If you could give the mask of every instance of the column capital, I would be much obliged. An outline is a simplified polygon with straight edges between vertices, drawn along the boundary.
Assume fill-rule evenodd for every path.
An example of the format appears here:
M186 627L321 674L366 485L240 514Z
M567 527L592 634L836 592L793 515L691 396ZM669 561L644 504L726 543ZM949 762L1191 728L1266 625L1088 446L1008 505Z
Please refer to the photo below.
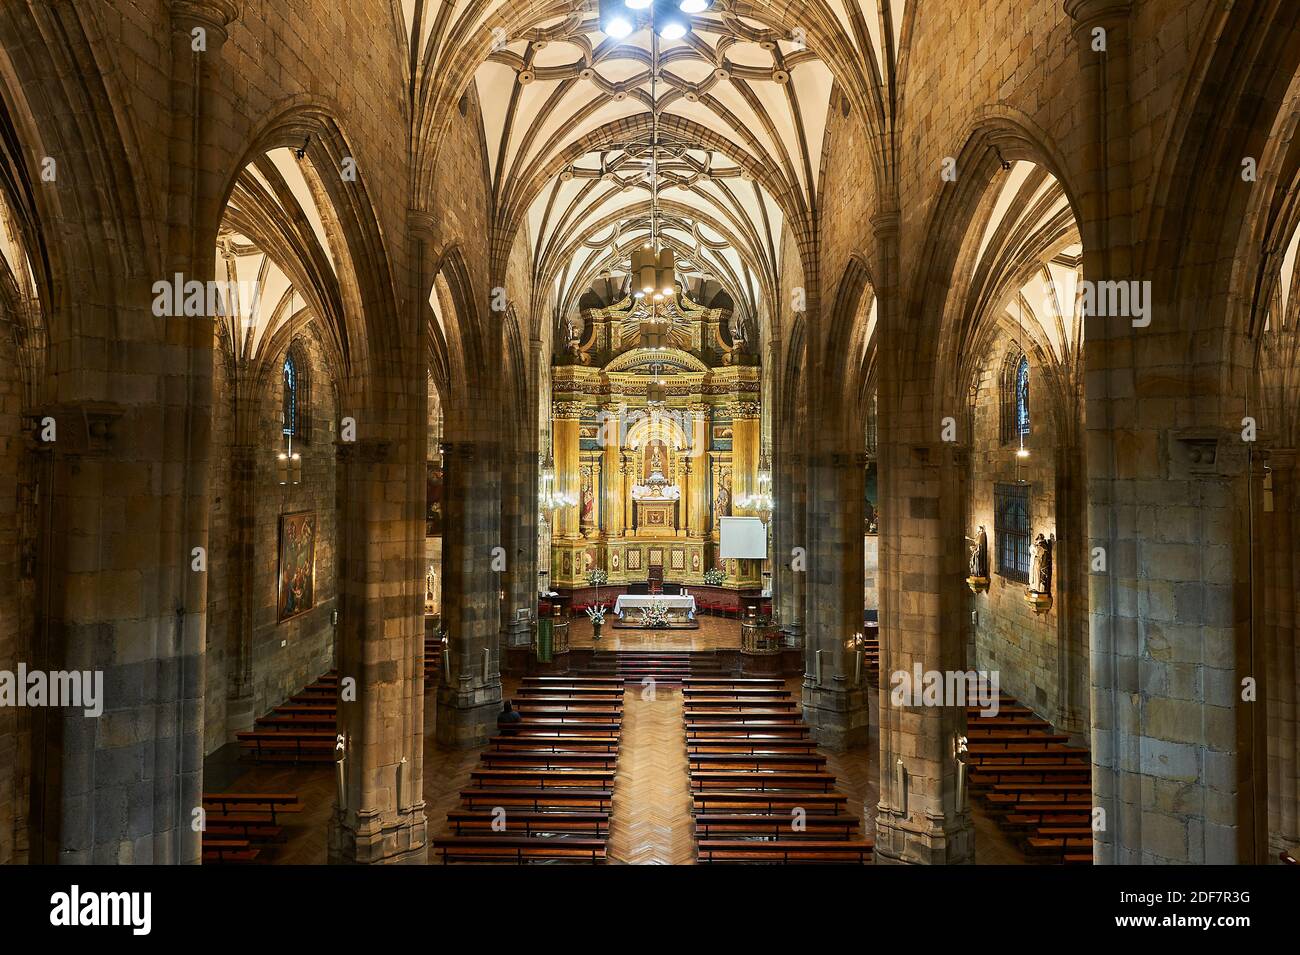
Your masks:
M1076 36L1079 30L1089 30L1096 26L1107 27L1117 25L1127 20L1132 8L1132 0L1064 0L1064 9L1067 15L1077 22Z
M195 27L202 27L217 31L224 42L228 25L239 17L240 11L240 0L172 0L171 5L173 31L181 33L188 33Z
M433 244L436 238L437 218L432 212L414 208L409 208L407 214L408 228L413 236L424 241L429 244Z

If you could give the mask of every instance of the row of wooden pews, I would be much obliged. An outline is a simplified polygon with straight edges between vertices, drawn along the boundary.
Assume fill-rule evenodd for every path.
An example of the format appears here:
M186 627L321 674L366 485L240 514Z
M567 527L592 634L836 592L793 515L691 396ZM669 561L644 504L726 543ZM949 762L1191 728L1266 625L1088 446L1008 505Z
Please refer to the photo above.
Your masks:
M624 680L616 676L527 676L514 696L514 707L523 720L493 737L470 778L470 786L460 792L461 806L448 814L448 835L433 842L444 862L573 862L596 863L605 861L613 787L622 729Z
M203 864L243 864L266 861L275 845L284 841L283 827L286 816L302 811L297 794L255 793L211 793L203 796L204 824L201 843Z
M237 733L242 758L256 762L326 763L335 760L338 689L338 674L332 670L256 721L254 730Z
M696 653L685 651L630 650L608 651L596 650L592 655L590 662L583 672L595 676L620 677L627 683L641 683L649 678L663 685L678 685L687 677L725 676L724 672L712 654Z
M866 863L872 858L873 842L860 837L858 816L848 811L847 798L836 789L836 778L826 770L826 758L817 751L798 704L780 678L683 677L683 704L698 861L702 863Z
M1052 726L1010 696L1001 695L997 716L983 717L978 707L967 708L968 770L971 794L980 799L1000 827L1014 837L1033 861L1060 864L1092 864L1091 791L1091 761L1088 749L1069 745L1068 737L1054 732Z

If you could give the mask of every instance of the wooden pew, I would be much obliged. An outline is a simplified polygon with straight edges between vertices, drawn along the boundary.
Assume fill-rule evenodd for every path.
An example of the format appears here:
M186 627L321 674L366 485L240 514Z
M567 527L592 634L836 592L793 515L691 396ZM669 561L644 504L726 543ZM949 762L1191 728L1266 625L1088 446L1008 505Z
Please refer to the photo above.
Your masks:
M711 753L812 753L816 751L816 743L810 739L782 739L778 738L758 739L751 737L706 737L687 740L687 756Z
M614 754L618 753L619 743L618 737L584 736L542 736L497 735L489 741L489 752L593 752Z
M507 836L477 836L456 836L435 840L434 846L441 853L443 864L454 861L479 862L511 862L522 864L531 861L574 861L596 863L606 861L606 843L604 839L572 837L543 839Z
M810 815L818 813L844 814L847 804L847 797L838 792L803 792L761 791L752 790L700 790L692 791L693 806L697 812L745 812L788 813L795 808L803 809Z
M533 767L538 768L582 768L613 769L617 761L617 753L602 753L544 750L532 752L522 751L490 751L481 754L480 760L483 765L489 768Z
M693 771L712 770L745 771L820 769L826 766L826 757L816 753L708 753L700 754L688 753L689 770Z
M769 862L810 864L815 863L867 863L872 857L873 843L864 841L793 840L751 840L701 839L698 844L697 860L702 863L740 863Z
M568 789L579 788L612 789L615 773L610 770L566 769L552 769L521 767L505 767L472 770L470 774L471 785L480 788L499 787L510 788L523 787L545 789L555 787Z
M277 821L277 814L299 812L303 809L296 794L272 793L204 793L203 798L203 806L207 811L215 810L222 813L245 812L252 810L260 810L268 812L273 823Z
M203 838L202 843L202 862L210 864L250 863L256 861L261 851L258 847L253 847L247 839L231 838Z
M542 811L571 808L604 811L611 810L612 791L586 788L562 788L557 786L552 788L526 787L487 787L462 790L459 795L466 809L485 808L491 810L497 806L512 807Z
M333 731L303 730L292 732L257 730L236 733L242 756L258 761L295 762L333 762L336 757L336 735Z
M608 812L574 811L535 811L514 809L501 815L493 811L453 810L447 816L449 826L455 835L495 832L492 826L502 824L506 827L503 834L530 836L541 834L580 832L594 837L607 836L610 816Z
M724 838L730 834L742 833L768 836L772 838L824 838L837 835L847 839L857 832L860 824L858 817L848 814L828 814L808 813L802 819L803 832L796 832L793 827L794 814L699 813L694 818L697 837L701 839Z
M801 701L785 698L767 698L760 700L740 700L733 698L711 696L686 699L683 704L688 715L702 709L724 712L757 712L761 713L796 709L801 706Z
M825 771L774 771L755 772L697 771L690 774L691 791L717 789L732 791L755 790L762 792L794 790L827 793L834 791L836 778Z
M801 723L773 723L769 721L756 721L735 720L699 723L688 722L686 728L688 742L713 738L799 739L810 739L810 732L807 726Z

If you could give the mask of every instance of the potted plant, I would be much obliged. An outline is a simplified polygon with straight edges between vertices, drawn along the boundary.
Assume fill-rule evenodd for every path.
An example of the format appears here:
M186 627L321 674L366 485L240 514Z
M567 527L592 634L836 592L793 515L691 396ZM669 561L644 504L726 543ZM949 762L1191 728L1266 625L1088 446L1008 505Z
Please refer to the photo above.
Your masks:
M593 641L599 641L601 636L601 630L605 620L606 613L608 608L602 604L597 605L586 608L586 612L592 622L593 630Z

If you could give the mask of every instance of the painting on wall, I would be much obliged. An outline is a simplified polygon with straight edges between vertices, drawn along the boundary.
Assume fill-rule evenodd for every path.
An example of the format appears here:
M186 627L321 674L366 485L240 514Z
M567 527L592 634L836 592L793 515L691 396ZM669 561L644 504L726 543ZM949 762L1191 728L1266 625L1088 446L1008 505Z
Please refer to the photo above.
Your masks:
M429 461L426 465L426 537L441 536L443 523L443 483L444 479L443 468Z
M314 562L317 531L317 518L313 511L280 514L279 525L278 620L283 621L310 610L314 605Z

